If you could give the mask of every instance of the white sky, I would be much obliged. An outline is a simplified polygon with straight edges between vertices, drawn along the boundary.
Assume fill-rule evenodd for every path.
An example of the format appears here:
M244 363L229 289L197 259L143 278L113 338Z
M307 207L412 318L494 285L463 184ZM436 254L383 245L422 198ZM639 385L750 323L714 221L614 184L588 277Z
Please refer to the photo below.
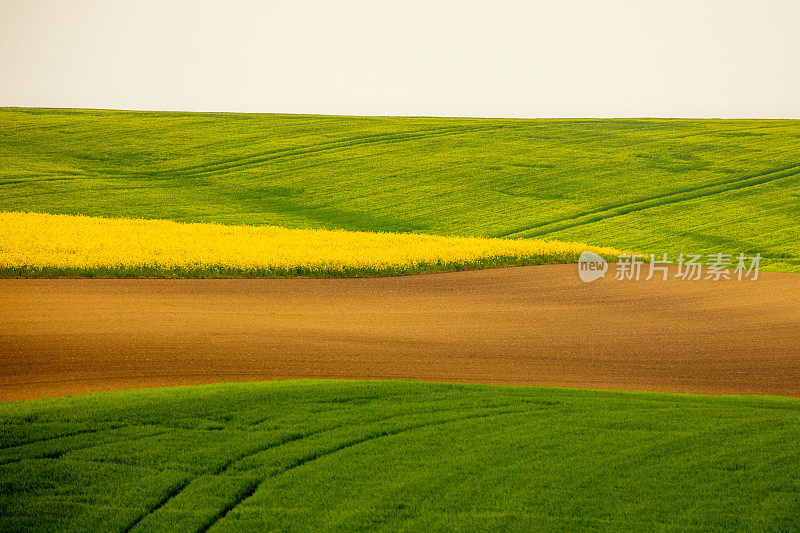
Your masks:
M660 116L665 117L800 117L800 0L633 0L473 1L402 0L398 1L298 0L232 1L0 0L0 106L28 106L387 115L556 117Z

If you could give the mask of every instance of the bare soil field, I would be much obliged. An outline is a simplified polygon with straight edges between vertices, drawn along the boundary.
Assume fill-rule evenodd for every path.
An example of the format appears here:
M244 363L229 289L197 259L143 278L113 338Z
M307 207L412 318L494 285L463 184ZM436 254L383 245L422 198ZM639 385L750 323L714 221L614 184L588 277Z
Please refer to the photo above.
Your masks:
M390 278L323 279L0 279L0 400L14 400L131 388L286 378L393 378L441 381L726 394L767 394L800 396L800 274L761 273L758 281L615 281L612 266L606 279L583 284L574 265L548 265Z

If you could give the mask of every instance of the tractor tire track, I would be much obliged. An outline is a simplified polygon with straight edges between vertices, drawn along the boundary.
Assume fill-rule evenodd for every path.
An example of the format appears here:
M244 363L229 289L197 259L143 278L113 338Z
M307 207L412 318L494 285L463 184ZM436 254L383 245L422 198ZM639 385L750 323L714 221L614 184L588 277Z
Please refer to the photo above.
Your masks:
M215 162L184 167L173 170L158 172L152 174L160 174L166 172L192 173L196 171L213 171L215 167L226 168L231 164L252 162L252 160L274 155L280 155L313 148L324 148L359 141L366 142L392 140L387 138L401 138L409 136L446 133L469 132L489 128L485 126L481 128L471 127L444 127L393 133L389 132L359 136L354 136L312 144L275 149L259 153L219 160Z
M349 421L301 433L296 433L266 444L251 448L212 470L199 473L186 479L167 494L160 500L150 507L148 511L136 518L124 531L131 531L147 518L166 506L177 497L196 480L201 477L222 475L234 465L258 454L315 436L353 425L353 423ZM420 414L420 412L402 412L362 422L358 427L381 423L395 418ZM422 414L437 414L461 410L460 406L444 409L431 409ZM491 408L507 407L507 405L494 406Z
M427 132L404 134L385 134L362 137L357 137L313 145L275 150L256 155L237 158L228 161L212 163L194 168L192 167L148 173L136 173L107 176L113 178L173 179L179 177L196 178L239 170L253 168L264 163L280 160L296 158L318 153L326 153L365 145L398 142L406 142L439 137L505 129L512 126L493 126L480 128L450 128Z
M114 445L122 443L128 443L152 437L166 434L169 431L165 430L157 431L143 435L132 437L126 437L106 442L101 442L71 447L61 450L41 453L36 455L19 457L7 459L6 458L0 459L0 467L2 467L20 462L26 460L55 459L59 459L68 453L76 451L82 451L101 446L108 445ZM135 427L133 426L123 426L126 427ZM96 461L101 462L109 463L104 461Z
M612 205L578 213L557 219L525 226L495 234L494 237L510 237L523 238L540 236L578 226L584 225L635 212L662 206L715 195L759 185L782 179L794 177L800 175L800 165L793 165L766 172L672 192L638 200L629 203Z
M383 438L390 437L420 429L471 420L492 418L512 414L522 414L529 411L523 410L508 410L483 414L475 414L454 418L412 425L374 433L360 438L354 439L312 454L308 454L287 466L272 473L260 481L255 483L237 499L233 501L216 515L205 525L197 531L204 533L222 520L232 511L250 498L269 480L284 474L292 470L316 460L359 445Z
M0 451L2 451L27 446L44 442L77 436L90 434L112 430L121 429L129 426L121 425L112 425L107 427L73 431L56 436L30 440L24 442L0 446Z
M124 533L128 533L136 527L147 517L155 513L164 506L178 494L184 490L194 478L187 478L178 482L170 488L170 489L160 500L150 507L140 516L122 530Z

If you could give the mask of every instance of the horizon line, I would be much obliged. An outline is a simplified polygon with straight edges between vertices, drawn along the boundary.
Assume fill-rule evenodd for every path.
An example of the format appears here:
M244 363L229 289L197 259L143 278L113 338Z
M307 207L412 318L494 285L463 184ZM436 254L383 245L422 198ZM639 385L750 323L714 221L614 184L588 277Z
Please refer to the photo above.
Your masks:
M652 115L620 116L616 115L602 116L510 116L488 115L454 115L404 114L368 114L301 112L253 111L188 110L182 109L147 109L100 107L70 107L48 106L0 106L2 110L14 110L37 109L75 111L96 111L138 113L166 113L199 114L258 115L299 116L317 116L351 118L412 118L447 119L520 120L777 120L798 121L800 117L726 116L707 117L689 116L662 116Z

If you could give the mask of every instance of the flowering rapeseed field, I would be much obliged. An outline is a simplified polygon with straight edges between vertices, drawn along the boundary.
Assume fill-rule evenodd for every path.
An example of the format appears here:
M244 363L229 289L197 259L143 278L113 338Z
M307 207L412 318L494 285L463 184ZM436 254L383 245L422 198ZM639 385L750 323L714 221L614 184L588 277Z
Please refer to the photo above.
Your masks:
M582 251L588 249L609 257L619 254L618 250L554 241L448 237L414 234L292 229L270 226L232 226L209 223L181 223L161 220L113 219L94 217L14 212L1 212L0 217L0 272L6 275L35 276L209 276L289 276L298 275L328 277L405 274L418 272L554 262L575 262Z

